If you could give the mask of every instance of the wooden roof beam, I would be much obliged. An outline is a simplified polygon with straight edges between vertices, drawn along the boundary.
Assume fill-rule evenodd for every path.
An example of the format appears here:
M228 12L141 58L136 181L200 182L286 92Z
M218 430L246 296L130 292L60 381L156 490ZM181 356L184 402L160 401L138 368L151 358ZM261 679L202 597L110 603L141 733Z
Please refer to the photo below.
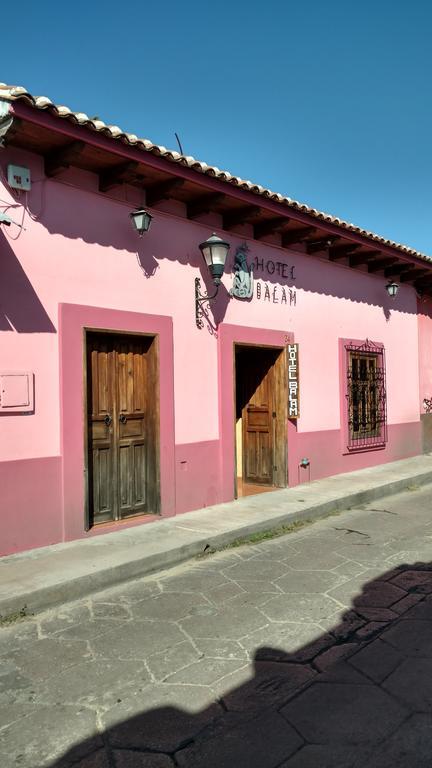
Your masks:
M323 237L321 237L314 240L308 240L306 244L306 252L309 254L313 254L320 251L326 250L334 244L339 238L338 236L330 235L326 235Z
M249 223L252 220L257 218L261 214L261 210L260 206L250 205L228 211L223 215L223 226L224 230L229 230L235 226Z
M152 207L163 200L168 199L173 196L172 193L183 185L185 181L183 178L173 178L164 181L155 183L146 187L146 204L151 207Z
M56 149L46 155L44 159L45 169L45 175L48 177L53 177L63 170L69 167L79 156L85 148L85 141L73 141L63 147Z
M343 244L330 247L328 253L330 261L335 261L347 257L351 253L361 247L360 244L351 243L347 244Z
M189 219L193 219L202 214L209 213L213 211L214 206L220 204L225 198L225 194L221 193L212 193L198 196L187 203L187 215Z
M412 265L408 263L397 263L393 265L384 269L384 275L389 278L398 276L402 273L411 269Z
M362 253L354 254L349 256L349 266L354 268L358 266L367 264L375 258L375 257L380 255L381 251L368 251Z
M432 275L430 269L413 268L406 271L401 274L400 278L400 282L408 282L417 279L421 278L427 275Z
M285 226L287 226L290 220L288 217L274 217L274 218L265 220L254 225L254 238L258 240L279 230Z
M99 190L102 192L106 192L112 188L123 183L129 183L137 180L138 175L137 170L140 164L136 161L127 161L129 162L120 163L99 173Z
M383 257L383 258L372 261L368 264L368 272L373 273L382 270L386 267L390 266L398 261L397 257Z
M285 247L299 243L302 243L309 236L316 231L316 227L307 226L309 227L303 227L291 230L289 230L282 235L282 246Z
M430 278L423 278L417 277L413 282L414 287L420 291L423 290L431 290L432 288L432 277Z

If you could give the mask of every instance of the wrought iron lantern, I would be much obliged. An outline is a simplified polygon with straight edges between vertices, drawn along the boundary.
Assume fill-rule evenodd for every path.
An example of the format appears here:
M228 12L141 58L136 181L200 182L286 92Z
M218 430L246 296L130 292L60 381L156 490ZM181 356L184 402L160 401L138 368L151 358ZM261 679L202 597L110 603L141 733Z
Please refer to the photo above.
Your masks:
M0 224L5 224L3 225L9 226L13 223L14 223L11 218L2 212L0 212Z
M215 290L213 294L201 294L200 290L201 286L201 282L198 276L195 280L195 305L196 323L198 328L203 328L203 321L202 319L203 311L202 307L203 303L212 301L216 298L221 282L221 278L223 274L226 260L230 245L214 233L208 239L199 245L201 252L214 284Z
M221 284L221 279L224 269L226 260L230 245L214 233L207 240L199 245L201 251L205 262L208 268L214 283L217 287Z
M144 209L136 209L129 214L134 228L136 230L140 237L149 230L153 216L149 212Z
M395 298L399 289L399 285L396 283L392 281L390 281L390 282L386 284L386 289L388 294L391 298Z

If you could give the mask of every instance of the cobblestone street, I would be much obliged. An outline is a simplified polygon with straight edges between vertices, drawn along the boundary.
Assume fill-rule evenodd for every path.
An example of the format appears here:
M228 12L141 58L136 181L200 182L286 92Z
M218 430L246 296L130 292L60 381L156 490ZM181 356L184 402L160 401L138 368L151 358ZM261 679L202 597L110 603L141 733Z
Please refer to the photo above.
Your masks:
M218 768L420 768L432 764L432 487L427 486L331 517L285 536L224 551L155 576L130 583L0 629L0 751L2 768L167 768L172 766Z

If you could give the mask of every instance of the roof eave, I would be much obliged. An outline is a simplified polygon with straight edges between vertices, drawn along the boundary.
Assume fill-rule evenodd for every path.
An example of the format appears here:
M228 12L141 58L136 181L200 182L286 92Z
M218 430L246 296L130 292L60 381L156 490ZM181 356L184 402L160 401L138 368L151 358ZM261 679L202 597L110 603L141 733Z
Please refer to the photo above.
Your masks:
M124 160L134 160L155 169L197 184L207 192L220 192L247 205L258 205L264 210L279 216L284 215L302 226L312 226L329 235L336 235L348 242L379 249L384 255L396 255L399 260L424 267L429 264L432 271L432 260L427 256L407 247L385 239L304 205L258 186L221 172L216 175L216 170L197 161L191 164L184 156L164 149L138 138L132 142L120 129L116 137L107 126L105 131L96 125L97 121L87 120L84 125L70 110L63 115L52 111L53 105L47 100L46 108L36 106L33 97L25 93L9 102L9 115L16 119L30 122L74 140L80 140L113 154ZM0 102L5 97L0 90Z

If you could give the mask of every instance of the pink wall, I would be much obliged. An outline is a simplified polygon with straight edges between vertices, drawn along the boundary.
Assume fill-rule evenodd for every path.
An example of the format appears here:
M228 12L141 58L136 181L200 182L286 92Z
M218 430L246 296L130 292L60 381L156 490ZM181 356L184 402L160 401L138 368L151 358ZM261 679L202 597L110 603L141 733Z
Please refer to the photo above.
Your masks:
M0 515L0 554L5 555L24 550L56 543L62 540L61 491L61 457L47 457L40 459L25 459L20 461L0 462L0 492L1 496Z
M0 286L0 345L2 370L30 370L35 372L35 411L29 415L0 415L0 465L6 474L11 461L21 465L30 485L34 483L34 472L25 461L56 460L55 481L45 484L46 502L39 496L36 511L20 493L14 502L21 527L20 542L13 536L17 550L35 546L33 530L37 518L42 542L83 536L82 327L106 327L162 334L167 375L164 380L164 513L171 514L232 498L233 435L224 434L224 404L233 391L225 392L229 382L229 349L222 346L227 335L246 334L249 341L278 343L288 335L301 345L302 414L296 428L289 426L290 483L296 483L298 457L322 451L323 443L332 442L324 460L313 459L318 476L418 452L419 393L431 380L431 347L421 353L420 383L416 294L410 286L402 286L394 302L386 295L384 277L360 272L297 252L288 253L273 242L254 241L249 226L226 234L232 250L213 315L220 324L219 335L196 329L194 313L194 278L198 275L206 282L197 245L214 230L222 234L220 217L203 215L202 221L187 221L182 203L165 202L155 208L151 230L141 239L131 230L128 213L140 201L137 190L124 186L108 196L98 192L96 175L69 169L54 179L45 179L41 157L13 149L1 153L0 164L4 175L8 161L31 167L33 184L30 194L14 197L5 184L0 183L0 199L14 205L7 212L19 222L23 216L25 230L0 228L0 259L3 265ZM386 351L389 435L389 446L383 453L344 457L340 445L339 338L371 338L384 344ZM265 272L258 268L254 276L261 286L261 297L244 302L229 298L235 248L247 240L250 258L263 262ZM296 280L283 279L264 265L280 262L295 268ZM10 524L2 502L0 514L0 541L4 543ZM282 283L296 292L296 303L281 303ZM420 338L431 337L431 314L421 319ZM407 388L402 371L409 371L410 384Z
M288 471L291 485L319 479L335 474L352 471L421 454L421 426L419 422L409 422L401 424L391 424L388 428L388 440L385 448L348 453L341 439L341 434L339 430L306 433L298 432L290 443ZM299 468L299 464L302 457L308 457L310 461L310 469Z

